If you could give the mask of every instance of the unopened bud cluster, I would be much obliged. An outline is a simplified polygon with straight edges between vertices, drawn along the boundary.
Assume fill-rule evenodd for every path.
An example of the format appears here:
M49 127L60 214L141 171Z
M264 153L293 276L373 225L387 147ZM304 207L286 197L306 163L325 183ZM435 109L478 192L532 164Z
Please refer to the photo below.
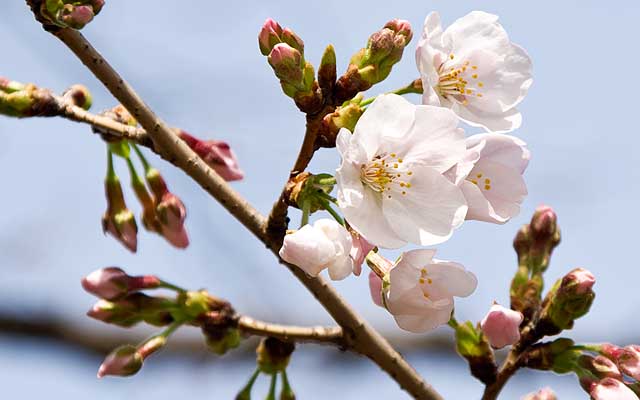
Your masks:
M32 84L25 84L0 77L0 115L22 118L39 116L42 117L47 117L59 115L61 106L51 91L47 89L40 88Z
M217 354L221 354L240 345L241 336L237 326L237 318L233 309L228 302L214 297L205 291L186 291L163 281L154 275L131 276L118 267L108 267L93 272L82 280L82 285L86 291L101 298L86 315L103 322L123 327L130 327L141 322L160 327L168 326L166 330L136 346L127 345L116 348L105 360L98 373L99 378L106 375L126 376L134 374L141 368L144 360L150 355L164 346L169 335L180 325L188 324L200 327L205 337L207 347ZM140 291L161 288L170 289L178 292L174 298L159 296L150 296Z
M64 28L81 29L90 22L102 9L106 0L41 0L39 1L32 1L32 3L41 3L39 10L40 16L53 25Z

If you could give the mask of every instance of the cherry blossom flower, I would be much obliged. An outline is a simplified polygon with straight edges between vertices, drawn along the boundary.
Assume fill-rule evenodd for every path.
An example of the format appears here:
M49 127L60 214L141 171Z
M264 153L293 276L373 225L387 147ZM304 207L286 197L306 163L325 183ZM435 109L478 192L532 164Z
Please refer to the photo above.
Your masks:
M618 356L617 363L622 372L627 375L637 380L640 380L640 346L636 345L630 345L621 350L621 354Z
M638 398L632 390L630 389L623 383L618 380L611 378L605 378L596 384L590 392L591 398L595 400L638 400Z
M527 189L522 175L527 167L530 157L530 153L523 141L513 136L493 133L486 133L472 136L466 139L467 152L462 160L446 174L457 184L461 187L469 208L466 216L467 220L477 220L502 224L519 213L521 204L527 194Z
M475 289L477 285L477 280L474 274L465 270L462 265L452 262L434 259L435 250L420 249L405 252L390 270L388 274L388 284L383 285L381 280L370 277L370 286L374 303L377 299L376 288L382 287L382 303L394 317L399 327L410 332L419 333L428 331L448 322L454 307L454 296L463 297L469 296Z
M353 270L353 261L349 254L352 247L352 237L343 226L330 219L320 219L312 225L308 224L297 231L286 235L282 247L279 252L281 258L286 261L299 267L309 275L316 276L324 269L328 269L330 278L334 280L340 280L346 278Z
M379 96L357 122L353 135L347 128L340 131L337 140L337 148L342 157L342 163L336 174L338 190L338 204L350 225L378 247L397 248L409 242L424 245L431 245L443 242L451 236L453 229L462 224L468 208L461 190L442 174L457 163L465 153L463 131L457 127L457 119L451 111L437 107L413 105L398 95L387 94Z
M520 338L520 332L519 327L523 320L523 314L519 312L504 307L498 304L493 304L487 314L481 322L481 327L482 331L487 338L492 347L497 348L501 348L516 343Z
M443 31L441 26L439 14L435 12L428 15L425 20L423 34L416 51L416 59L423 85L423 104L435 105L450 108L463 120L471 125L482 127L488 131L501 132L511 131L521 126L521 115L515 107L523 100L532 82L532 63L525 50L510 41L506 32L498 22L498 16L479 11L473 11L455 22Z

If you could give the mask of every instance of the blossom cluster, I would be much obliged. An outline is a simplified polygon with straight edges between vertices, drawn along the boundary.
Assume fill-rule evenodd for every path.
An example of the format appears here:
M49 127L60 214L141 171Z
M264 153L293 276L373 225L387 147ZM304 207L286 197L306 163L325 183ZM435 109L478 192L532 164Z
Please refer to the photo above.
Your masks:
M459 19L446 29L442 29L437 12L427 16L422 34L416 49L416 60L422 87L422 104L416 105L397 94L380 94L370 104L362 102L364 113L359 113L353 129L342 128L336 136L336 147L342 160L334 175L338 198L334 199L345 221L321 219L287 235L279 254L284 260L296 265L313 277L326 268L333 280L343 279L352 273L359 276L364 259L372 269L369 278L373 301L388 310L401 328L414 332L425 332L448 322L454 307L454 297L468 297L477 287L476 276L457 263L435 259L435 249L418 249L404 252L394 263L377 254L378 249L397 249L406 245L432 246L445 242L467 219L503 224L518 213L527 191L523 176L531 155L525 142L507 133L521 126L521 117L516 107L524 98L532 82L531 60L523 49L511 41L495 15L476 11ZM483 133L466 136L459 121L484 129Z

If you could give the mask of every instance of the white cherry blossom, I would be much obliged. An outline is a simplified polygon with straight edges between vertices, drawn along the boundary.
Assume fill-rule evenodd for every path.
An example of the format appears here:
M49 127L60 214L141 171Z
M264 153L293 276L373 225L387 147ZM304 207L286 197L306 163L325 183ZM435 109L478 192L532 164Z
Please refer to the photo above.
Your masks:
M295 232L285 236L283 245L279 252L280 257L284 260L299 267L311 276L317 276L323 269L328 269L330 278L334 280L340 280L346 278L353 270L353 261L350 255L352 244L351 236L347 231L345 227L330 219L320 219L312 225L308 224Z
M502 224L519 213L520 205L527 194L527 189L522 175L526 168L530 159L530 152L523 141L513 136L493 133L486 133L472 136L466 139L467 152L462 160L446 174L462 189L469 208L466 216L467 220L477 220Z
M438 107L413 105L398 95L387 94L379 96L361 117L356 125L353 133L343 128L337 137L337 148L342 157L342 163L336 174L339 206L350 225L367 238L370 243L387 248L399 248L408 242L424 245L431 245L443 242L451 236L453 230L463 223L467 208L461 189L442 175L461 159L466 152L463 131L457 127L457 119L451 111Z
M477 280L474 274L465 270L462 265L452 262L434 259L435 250L421 249L403 253L400 258L390 270L386 278L387 282L383 286L379 277L370 276L370 286L373 300L376 304L380 301L394 317L399 327L410 332L421 333L431 330L448 322L454 307L454 296L461 297L469 296L475 289L477 285ZM377 296L378 288L382 288L382 296Z
M425 19L423 34L416 51L416 59L423 86L423 104L435 105L450 108L462 119L471 125L482 127L488 131L499 132L509 132L521 126L521 116L516 107L524 98L532 82L532 63L526 51L519 46L511 42L505 30L498 22L498 16L478 11L473 11L443 30L438 13L432 12Z

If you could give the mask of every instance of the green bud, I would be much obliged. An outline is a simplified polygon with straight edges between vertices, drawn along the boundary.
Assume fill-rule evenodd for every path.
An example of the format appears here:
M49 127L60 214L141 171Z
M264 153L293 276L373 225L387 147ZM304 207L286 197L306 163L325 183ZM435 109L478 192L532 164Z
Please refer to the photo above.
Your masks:
M551 342L539 343L534 345L528 350L523 359L524 364L527 368L542 370L553 370L559 373L565 373L572 370L576 356L575 351L571 349L574 345L573 340L566 338L560 338Z
M128 140L118 140L120 141L112 142L108 143L109 150L113 153L127 160L130 156L130 146Z
M209 306L210 298L207 292L203 290L199 291L189 291L181 295L181 299L179 299L183 305L183 310L185 314L193 318L195 318L209 311Z
M336 82L337 77L336 64L336 56L334 48L332 45L328 45L323 54L318 72L318 83L320 87L325 95L331 93Z
M240 345L242 337L238 329L230 328L225 330L225 331L221 338L215 340L213 337L209 336L206 337L206 344L209 350L218 355L223 355L230 350L236 348Z
M359 104L362 96L357 96L352 101L344 103L341 107L339 107L332 113L326 115L323 119L317 134L317 142L319 146L328 148L335 147L336 138L339 132L343 127L353 132L358 121L364 111L362 107Z
M92 104L92 97L88 89L83 85L76 84L72 86L65 91L62 96L65 100L76 106L83 108L85 110L89 110Z
M456 348L459 354L468 361L471 373L475 377L485 384L490 384L495 381L498 372L492 349L487 339L482 332L479 325L475 326L469 321L455 326L455 330Z

